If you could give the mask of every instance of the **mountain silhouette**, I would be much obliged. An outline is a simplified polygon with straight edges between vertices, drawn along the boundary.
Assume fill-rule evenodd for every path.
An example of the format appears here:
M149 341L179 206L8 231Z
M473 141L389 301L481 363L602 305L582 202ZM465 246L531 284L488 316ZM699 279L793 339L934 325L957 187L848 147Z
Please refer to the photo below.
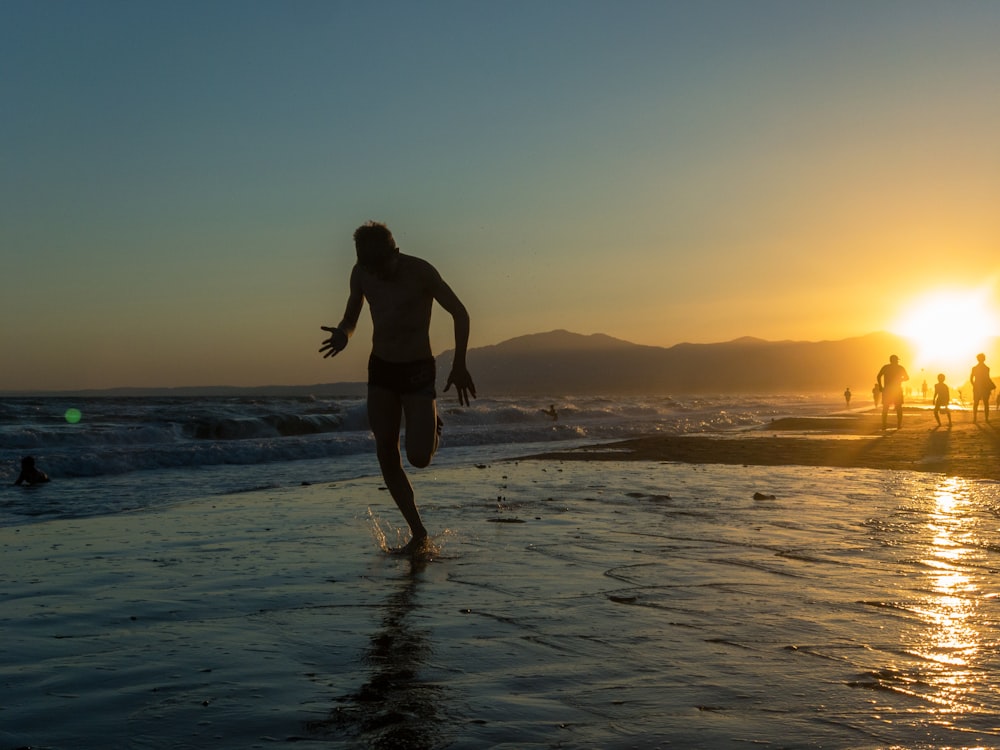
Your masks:
M468 364L480 395L623 395L751 393L841 393L849 385L859 400L867 397L879 369L892 353L899 355L905 367L912 361L913 348L904 338L883 332L835 341L806 342L786 341L773 342L746 336L728 342L707 344L682 343L668 348L640 345L599 333L587 335L561 330L519 336L494 345L469 349ZM341 396L362 397L367 391L363 381L304 385L272 385L253 388L226 386L139 388L41 392L46 395L103 396ZM453 349L438 356L438 384L443 383L453 360ZM1 395L25 395L31 392L6 392Z
M903 338L884 332L835 341L806 342L786 341L772 342L747 336L724 343L702 344L683 343L667 348L635 344L603 334L584 335L560 330L517 337L492 346L470 349L467 360L479 392L484 394L583 395L705 393L788 393L833 391L840 394L847 385L853 387L860 398L868 393L878 371L893 352L906 364L912 357L912 346ZM451 350L438 357L439 371L447 374L454 354Z

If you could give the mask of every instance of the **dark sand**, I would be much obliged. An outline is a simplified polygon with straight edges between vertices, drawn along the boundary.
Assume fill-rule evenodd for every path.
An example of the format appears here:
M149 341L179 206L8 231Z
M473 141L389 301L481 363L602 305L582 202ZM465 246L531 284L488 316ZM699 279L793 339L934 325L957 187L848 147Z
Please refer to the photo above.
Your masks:
M981 417L976 425L968 412L953 412L953 427L936 425L932 412L925 410L907 410L901 431L891 428L882 432L880 413L871 412L851 415L779 419L759 430L734 433L652 436L568 451L545 453L532 458L568 460L631 460L677 462L697 464L795 465L935 472L967 478L1000 480L1000 415L987 425ZM890 414L890 424L895 424L894 416Z

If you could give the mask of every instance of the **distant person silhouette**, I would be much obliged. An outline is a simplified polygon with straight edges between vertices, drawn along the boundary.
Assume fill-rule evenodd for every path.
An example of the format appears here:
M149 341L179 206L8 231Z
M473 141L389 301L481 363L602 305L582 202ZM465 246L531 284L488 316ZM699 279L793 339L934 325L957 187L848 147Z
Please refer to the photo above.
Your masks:
M550 406L547 410L545 409L541 410L543 414L545 414L550 417L553 421L557 421L559 417L554 405L550 405Z
M934 408L933 413L938 426L941 426L940 411L942 410L946 413L948 421L949 429L952 425L952 418L949 406L951 398L950 395L950 389L945 382L946 376L942 373L937 375L937 382L934 387Z
M973 389L973 422L976 423L979 403L982 402L985 421L989 424L989 403L992 392L996 387L990 376L990 369L985 363L985 354L981 353L976 356L977 364L972 368L969 379Z
M44 472L37 468L35 458L31 456L26 456L21 459L21 469L19 475L13 484L18 485L26 484L29 486L49 482L50 478Z
M876 382L882 392L882 429L886 430L888 410L891 405L895 408L897 419L897 429L901 429L903 410L903 383L909 379L908 374L903 366L899 365L897 355L891 355L889 363L883 366L877 374Z
M875 409L879 406L881 398L881 386L876 382L872 389L872 395L874 403Z
M469 405L469 396L476 397L475 385L465 365L471 321L464 305L429 262L400 252L387 225L369 221L353 233L357 259L350 276L349 295L343 319L336 327L320 327L331 334L319 350L327 359L343 350L353 334L366 299L373 323L372 348L368 366L367 410L381 472L390 493L409 526L412 538L399 552L418 552L429 537L415 502L413 489L403 468L400 450L401 421L406 420L405 451L410 464L421 469L430 463L438 447L439 425L436 409L436 372L429 334L433 303L437 301L453 317L455 344L453 364L444 391L455 385L460 405Z
M844 392L844 396L847 408L849 409L852 395L849 387L847 387Z
M926 380L923 380L921 387L921 391L922 398L925 402L927 398L928 388L928 384Z

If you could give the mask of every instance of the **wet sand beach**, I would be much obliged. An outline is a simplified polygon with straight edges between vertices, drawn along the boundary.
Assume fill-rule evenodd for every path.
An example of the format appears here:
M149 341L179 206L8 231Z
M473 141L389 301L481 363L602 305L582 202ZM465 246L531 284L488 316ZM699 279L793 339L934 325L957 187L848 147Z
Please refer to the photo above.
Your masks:
M890 429L883 431L880 413L776 419L762 430L736 434L728 433L656 436L617 442L602 447L544 453L541 458L567 460L652 460L704 464L791 465L894 470L928 471L969 478L1000 479L1000 415L988 424L980 416L978 424L974 424L968 412L953 412L953 427L936 425L931 411L922 409L905 411L902 430L895 429L895 417L890 414Z
M806 748L985 747L1000 743L1000 587L1000 485L976 479L973 457L997 449L992 431L958 424L949 435L927 429L921 415L907 417L902 433L873 435L863 414L849 430L805 432L826 420L778 424L791 429L675 441L653 438L595 451L414 473L414 481L437 550L418 561L386 554L374 540L383 532L396 542L397 512L376 478L212 497L149 511L0 528L3 647L0 658L0 748L266 748L288 745L339 748ZM929 470L927 445L948 437L940 452L949 471Z

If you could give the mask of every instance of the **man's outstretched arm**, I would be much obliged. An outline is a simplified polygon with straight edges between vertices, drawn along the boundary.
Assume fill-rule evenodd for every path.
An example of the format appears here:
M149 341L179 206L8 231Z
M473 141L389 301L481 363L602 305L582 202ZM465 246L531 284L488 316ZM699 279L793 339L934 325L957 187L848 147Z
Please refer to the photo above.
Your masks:
M326 358L336 355L345 348L356 327L364 302L364 296L357 276L358 269L356 265L352 271L350 282L350 292L344 315L340 323L335 327L321 326L322 330L327 331L330 335L323 343L319 351Z

